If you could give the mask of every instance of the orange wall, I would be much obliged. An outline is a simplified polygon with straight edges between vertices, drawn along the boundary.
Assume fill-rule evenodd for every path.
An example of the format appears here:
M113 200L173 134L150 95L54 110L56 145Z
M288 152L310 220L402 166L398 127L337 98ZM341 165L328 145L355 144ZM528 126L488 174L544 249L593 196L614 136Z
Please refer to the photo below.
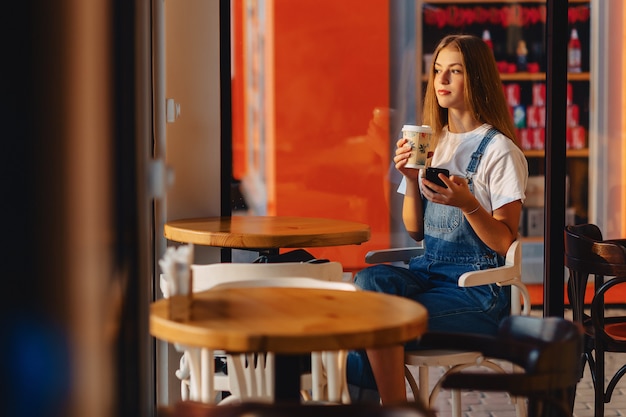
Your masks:
M244 50L243 46L244 26L244 14L242 6L242 1L232 1L231 12L231 32L232 76L231 90L232 102L232 136L233 158L233 176L238 179L242 178L246 171L244 129L244 91L243 68L243 58Z
M389 163L387 137L377 138L367 137L368 125L376 107L387 108L389 99L389 18L387 1L337 0L276 0L274 12L274 71L276 203L276 214L341 218L370 224L373 238L366 247L336 248L318 251L318 257L339 259L347 266L361 264L367 247L389 247L389 217L383 184Z
M317 256L341 261L347 268L361 268L366 250L389 247L389 217L386 176L390 164L387 110L389 106L389 0L368 1L356 0L275 0L273 12L267 21L273 22L266 39L268 50L273 56L266 65L268 85L268 130L266 151L268 186L269 214L340 218L366 223L372 227L372 238L367 244L356 247L344 247L312 250ZM380 108L376 120L372 120L376 108ZM237 160L244 161L240 154L234 161L237 170ZM242 121L235 120L235 126L243 126ZM234 111L235 116L244 114Z

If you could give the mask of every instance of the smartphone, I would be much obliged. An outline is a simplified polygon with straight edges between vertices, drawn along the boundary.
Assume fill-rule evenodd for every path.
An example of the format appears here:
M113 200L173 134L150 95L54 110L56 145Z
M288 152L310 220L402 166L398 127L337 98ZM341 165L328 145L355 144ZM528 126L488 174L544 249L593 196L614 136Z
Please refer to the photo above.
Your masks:
M445 184L438 176L439 172L440 173L444 174L447 178L449 175L449 171L448 169L432 167L427 167L426 172L425 178L430 181L442 187L447 188Z

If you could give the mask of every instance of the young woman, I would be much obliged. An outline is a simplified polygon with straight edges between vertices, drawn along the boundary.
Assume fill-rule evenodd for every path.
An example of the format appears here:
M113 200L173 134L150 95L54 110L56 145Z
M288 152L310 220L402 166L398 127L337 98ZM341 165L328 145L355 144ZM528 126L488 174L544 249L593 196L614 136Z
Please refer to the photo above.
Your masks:
M360 271L355 277L355 283L363 289L405 296L425 305L429 313L428 329L432 331L467 332L494 334L501 319L509 314L509 290L493 285L465 288L457 287L458 278L464 272L501 266L510 244L517 238L518 227L528 174L527 162L516 141L515 132L492 51L480 38L467 35L453 35L443 38L435 50L424 101L423 123L431 126L438 141L432 160L432 166L449 169L450 176L439 175L446 188L424 179L421 170L405 167L411 150L405 139L398 140L394 163L404 177L399 191L404 194L402 217L407 232L416 241L424 240L425 254L410 261L409 269L387 265L376 265ZM348 382L359 387L378 390L383 403L406 401L402 347L351 353L348 360ZM417 348L413 342L408 348Z

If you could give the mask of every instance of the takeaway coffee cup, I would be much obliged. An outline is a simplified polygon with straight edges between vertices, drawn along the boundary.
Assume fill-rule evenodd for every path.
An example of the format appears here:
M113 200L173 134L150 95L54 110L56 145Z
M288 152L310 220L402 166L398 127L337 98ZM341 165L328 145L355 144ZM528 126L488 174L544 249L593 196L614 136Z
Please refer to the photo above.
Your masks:
M426 167L428 161L431 159L436 145L433 140L432 130L430 126L422 125L423 126L409 125L404 125L402 129L402 134L403 138L407 139L411 147L412 151L408 161L405 167L421 169Z

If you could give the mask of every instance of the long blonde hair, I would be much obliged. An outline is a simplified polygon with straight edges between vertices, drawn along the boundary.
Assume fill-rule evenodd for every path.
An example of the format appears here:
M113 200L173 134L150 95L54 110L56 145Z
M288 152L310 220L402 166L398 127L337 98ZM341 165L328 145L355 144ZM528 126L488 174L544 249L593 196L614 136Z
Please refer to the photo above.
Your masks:
M423 113L423 123L432 127L435 135L439 137L444 127L448 122L448 109L440 107L437 100L434 83L434 64L441 50L449 46L457 47L461 55L464 68L464 95L467 108L473 113L475 118L482 123L488 123L508 137L519 146L512 118L504 94L502 84L492 51L482 39L471 35L450 35L443 38L435 49L429 73L428 82L425 94Z

